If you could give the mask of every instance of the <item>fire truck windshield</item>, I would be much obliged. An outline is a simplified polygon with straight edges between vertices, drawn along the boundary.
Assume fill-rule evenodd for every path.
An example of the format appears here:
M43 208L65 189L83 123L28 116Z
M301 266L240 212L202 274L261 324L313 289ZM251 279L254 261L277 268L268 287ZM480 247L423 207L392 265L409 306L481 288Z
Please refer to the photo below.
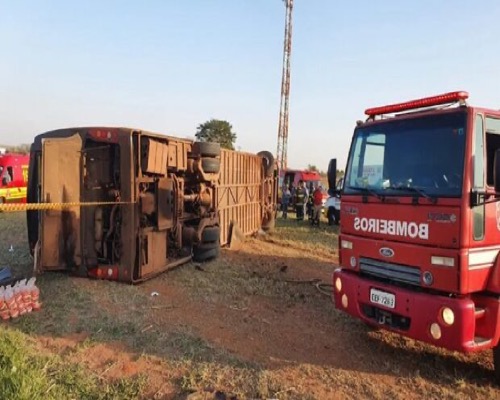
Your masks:
M465 145L466 110L405 118L395 118L361 126L356 129L349 157L344 194L357 194L365 192L386 196L396 195L430 197L460 197L462 189Z

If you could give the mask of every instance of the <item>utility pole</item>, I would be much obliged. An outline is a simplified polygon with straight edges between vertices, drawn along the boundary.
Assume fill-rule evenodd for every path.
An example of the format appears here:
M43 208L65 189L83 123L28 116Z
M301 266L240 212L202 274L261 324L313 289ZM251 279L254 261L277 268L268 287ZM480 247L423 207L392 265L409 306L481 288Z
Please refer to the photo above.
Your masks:
M282 77L280 110L278 130L277 159L279 169L287 169L287 153L288 131L289 109L290 77L290 62L291 54L292 32L292 22L293 0L283 0L286 7L284 44Z

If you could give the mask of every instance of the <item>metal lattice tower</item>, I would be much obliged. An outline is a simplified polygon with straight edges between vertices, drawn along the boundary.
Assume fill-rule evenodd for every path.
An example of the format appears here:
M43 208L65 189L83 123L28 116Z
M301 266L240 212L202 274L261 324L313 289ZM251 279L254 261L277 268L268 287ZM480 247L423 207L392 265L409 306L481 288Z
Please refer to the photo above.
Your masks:
M287 168L287 153L288 131L289 109L290 77L290 65L292 36L292 20L293 0L283 0L286 6L285 29L283 63L282 77L280 110L278 131L277 160L278 166L281 170Z

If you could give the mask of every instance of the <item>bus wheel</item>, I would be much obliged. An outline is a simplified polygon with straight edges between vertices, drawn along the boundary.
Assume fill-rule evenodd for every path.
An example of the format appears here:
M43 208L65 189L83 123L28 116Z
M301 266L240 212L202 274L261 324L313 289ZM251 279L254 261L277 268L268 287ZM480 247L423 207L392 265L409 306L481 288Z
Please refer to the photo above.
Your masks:
M220 172L220 160L215 158L202 158L201 161L201 166L204 172L207 173L216 173L216 174Z
M221 152L221 148L219 143L211 142L194 142L193 145L193 152L198 154L203 157L216 157L220 156Z
M212 243L204 243L197 245L193 247L193 260L196 262L201 262L210 260L218 257L220 253L220 245L217 241Z
M274 169L274 156L268 151L261 151L257 153L257 155L263 158L263 164L265 177L270 177L273 175Z
M201 236L201 242L193 246L193 260L197 262L201 262L210 260L219 256L220 250L220 228L217 226L208 226L203 229Z
M494 368L495 380L497 384L500 384L500 343L498 343L493 349L493 358Z

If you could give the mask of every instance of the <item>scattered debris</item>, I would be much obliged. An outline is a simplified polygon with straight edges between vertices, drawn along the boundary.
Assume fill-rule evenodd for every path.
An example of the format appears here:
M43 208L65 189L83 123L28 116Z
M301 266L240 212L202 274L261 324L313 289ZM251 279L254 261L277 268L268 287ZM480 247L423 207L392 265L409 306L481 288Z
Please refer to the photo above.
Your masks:
M151 296L150 294L151 297L155 297L159 296L159 293L155 291L151 292Z
M230 225L229 236L228 245L230 250L231 249L236 249L241 246L241 243L245 241L245 236L243 232L241 230L237 222L236 221L232 221Z
M0 268L0 283L9 281L12 279L12 275L11 271L9 267L4 267Z
M279 270L281 271L279 272L286 272L288 268L288 266L286 265L282 265L284 266L281 266Z
M261 237L269 235L264 231L265 230L259 229L257 232L257 236L261 236Z
M14 253L14 248L12 244L11 244L8 251L12 253L13 251Z
M202 264L195 264L194 266L196 270L200 271L205 272L205 268L204 270L203 267L200 265Z
M155 310L164 309L173 309L176 307L173 305L158 305L154 306L151 306L150 308Z

